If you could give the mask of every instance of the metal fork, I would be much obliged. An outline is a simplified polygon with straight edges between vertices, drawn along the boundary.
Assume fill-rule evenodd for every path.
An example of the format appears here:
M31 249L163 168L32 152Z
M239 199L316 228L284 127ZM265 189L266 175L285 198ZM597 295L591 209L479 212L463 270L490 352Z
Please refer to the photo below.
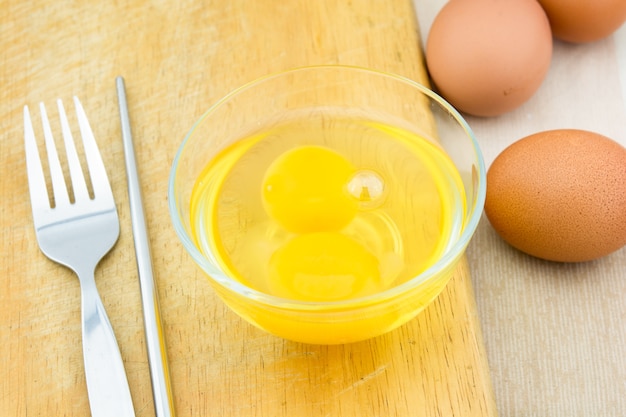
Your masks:
M100 154L87 118L78 98L74 97L75 106L94 197L90 197L66 114L61 100L57 100L74 199L70 199L49 123L44 104L40 102L40 108L54 200L52 205L47 192L46 183L28 107L24 106L24 118L26 161L34 225L39 247L48 258L69 268L77 274L80 280L84 365L92 417L122 417L135 415L122 359L112 328L97 290L94 277L95 268L101 259L115 244L119 235L119 220L112 192Z

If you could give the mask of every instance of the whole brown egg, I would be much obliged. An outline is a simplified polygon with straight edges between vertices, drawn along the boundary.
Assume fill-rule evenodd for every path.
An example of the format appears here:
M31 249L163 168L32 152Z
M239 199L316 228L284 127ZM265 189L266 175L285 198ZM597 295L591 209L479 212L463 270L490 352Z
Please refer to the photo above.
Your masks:
M531 255L551 261L572 262L586 261L602 257L626 245L626 149L616 142L599 134L582 130L552 130L528 136L514 143L503 151L494 161L488 170L485 214L498 234L512 246Z
M549 68L552 55L552 36L547 16L536 0L450 0L441 10L433 22L426 44L426 61L431 78L438 92L454 106L463 112L479 116L494 116L510 111L528 100L540 86Z
M626 20L626 0L539 0L549 19L554 36L569 42L579 43L595 41L609 36L621 26Z

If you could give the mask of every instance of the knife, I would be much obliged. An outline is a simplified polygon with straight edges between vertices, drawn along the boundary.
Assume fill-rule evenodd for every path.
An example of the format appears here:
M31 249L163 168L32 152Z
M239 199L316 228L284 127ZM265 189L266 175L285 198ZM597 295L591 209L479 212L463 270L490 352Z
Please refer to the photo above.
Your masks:
M175 417L166 348L157 294L155 288L145 213L143 206L139 178L137 170L133 141L130 126L130 121L126 97L124 80L120 75L116 80L126 167L131 218L144 318L144 325L156 417Z

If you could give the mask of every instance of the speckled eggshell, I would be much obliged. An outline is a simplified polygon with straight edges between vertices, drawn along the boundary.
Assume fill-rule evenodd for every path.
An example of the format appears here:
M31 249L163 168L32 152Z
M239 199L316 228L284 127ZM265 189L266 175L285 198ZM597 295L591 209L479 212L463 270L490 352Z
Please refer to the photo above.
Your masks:
M616 142L602 135L582 130L553 130L530 135L514 143L503 151L494 161L488 170L485 214L498 234L513 247L536 257L558 262L580 262L600 258L626 245L626 149Z

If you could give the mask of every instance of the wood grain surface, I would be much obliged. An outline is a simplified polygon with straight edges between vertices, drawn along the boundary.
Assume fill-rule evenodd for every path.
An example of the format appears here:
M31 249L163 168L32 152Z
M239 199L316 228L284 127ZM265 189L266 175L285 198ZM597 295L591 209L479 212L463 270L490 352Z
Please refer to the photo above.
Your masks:
M363 66L397 73L426 83L415 13L410 0L373 1L307 0L120 1L3 1L0 5L0 155L2 159L1 189L0 368L0 416L86 416L89 412L82 360L79 281L71 272L45 258L36 244L28 197L24 158L22 108L46 102L55 132L59 130L53 100L79 96L88 115L106 165L121 218L121 236L114 250L102 261L96 272L96 281L119 342L138 416L154 416L129 213L121 134L114 79L121 74L125 79L151 240L155 273L165 327L177 416L495 416L494 399L466 261L440 297L420 316L392 333L368 341L342 346L312 346L285 341L263 333L240 319L220 302L178 242L169 219L166 190L171 161L185 133L204 110L229 91L264 74L304 65L337 63Z

